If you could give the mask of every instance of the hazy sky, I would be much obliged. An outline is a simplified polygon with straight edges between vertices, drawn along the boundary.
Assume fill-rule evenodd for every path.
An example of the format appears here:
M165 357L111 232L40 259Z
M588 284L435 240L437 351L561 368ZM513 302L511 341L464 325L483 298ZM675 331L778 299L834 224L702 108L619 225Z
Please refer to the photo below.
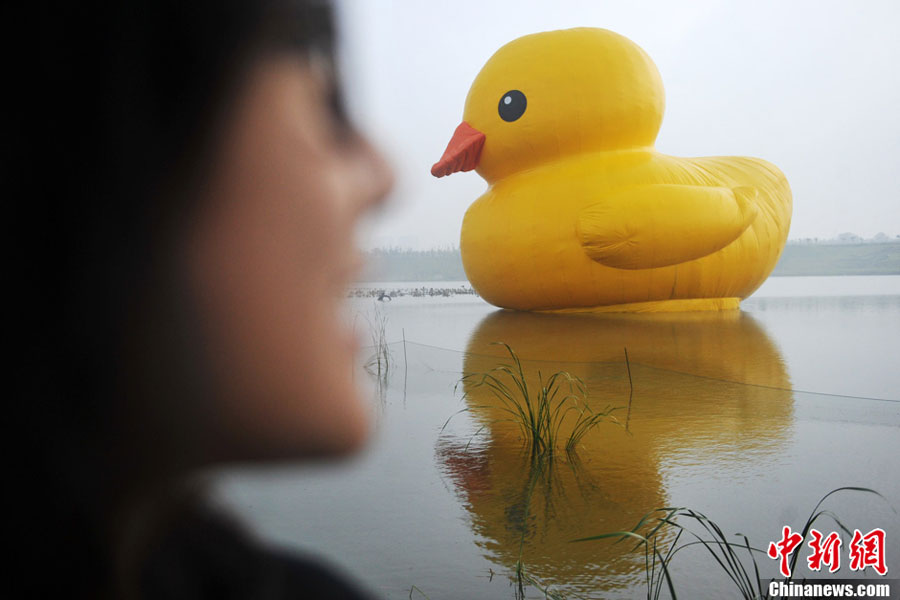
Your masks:
M461 119L464 100L472 81L487 59L503 44L527 33L579 26L603 27L627 36L646 50L659 68L666 90L666 112L657 144L658 151L678 156L739 155L763 157L783 169L793 190L794 212L790 238L831 237L848 230L867 237L883 231L894 237L900 229L900 1L759 1L623 2L559 0L345 0L340 3L345 78L350 111L393 162L398 178L392 205L369 228L362 243L367 246L397 245L418 248L457 245L464 211L487 187L474 171L436 180L429 173Z

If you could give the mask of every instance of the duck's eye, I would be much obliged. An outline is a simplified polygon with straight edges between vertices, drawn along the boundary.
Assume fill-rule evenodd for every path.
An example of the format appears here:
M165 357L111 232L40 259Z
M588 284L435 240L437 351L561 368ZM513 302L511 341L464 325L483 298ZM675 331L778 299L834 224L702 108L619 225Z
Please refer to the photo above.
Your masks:
M510 122L515 121L521 117L526 109L527 101L526 97L521 91L515 90L510 90L501 97L498 107L499 116L505 121Z

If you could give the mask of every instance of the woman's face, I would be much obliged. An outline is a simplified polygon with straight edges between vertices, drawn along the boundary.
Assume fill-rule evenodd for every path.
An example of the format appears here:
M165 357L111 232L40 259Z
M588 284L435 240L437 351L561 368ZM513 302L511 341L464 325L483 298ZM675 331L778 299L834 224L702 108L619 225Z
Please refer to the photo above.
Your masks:
M212 374L214 392L208 432L227 458L264 458L344 453L359 447L369 432L369 412L352 373L358 343L341 312L347 288L362 262L353 241L358 220L381 202L391 186L391 172L379 154L341 119L334 108L332 83L327 70L296 56L280 56L262 61L253 71L227 121L196 224L188 236L189 281L197 303L205 355Z

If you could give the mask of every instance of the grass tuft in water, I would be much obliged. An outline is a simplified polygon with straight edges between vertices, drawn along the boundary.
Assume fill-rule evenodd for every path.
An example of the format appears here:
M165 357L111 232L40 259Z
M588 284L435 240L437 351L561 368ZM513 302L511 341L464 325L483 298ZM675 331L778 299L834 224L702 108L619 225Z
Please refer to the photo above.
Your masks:
M468 382L476 388L487 387L500 402L500 409L509 417L500 421L512 421L519 427L526 444L532 456L550 458L560 448L570 453L575 451L585 435L602 422L619 423L612 414L617 408L607 407L601 411L592 411L587 402L587 389L583 380L564 371L555 372L545 380L541 372L537 372L538 388L529 387L525 372L520 359L508 344L496 343L506 348L512 363L503 363L485 373L472 373L464 375L460 383ZM572 427L567 435L562 435L563 425L566 421ZM476 408L489 408L482 406L474 406L464 411Z
M742 598L748 600L766 600L770 597L760 573L756 554L766 555L766 551L751 546L747 535L736 533L730 539L716 523L700 512L684 507L668 507L656 509L644 515L631 530L608 533L572 540L576 542L615 539L617 543L627 540L636 540L635 550L644 549L647 600L658 600L661 596L664 586L673 600L678 599L669 569L674 556L685 548L701 545L708 553L710 558L729 578ZM875 490L859 487L840 487L824 495L815 506L802 529L802 540L798 548L802 548L814 523L824 516L834 521L843 532L850 536L850 531L832 511L820 508L826 499L836 493L846 491L873 494L886 501L884 497ZM791 573L795 573L796 564L801 552L795 551L792 555L790 566ZM699 533L678 520L685 520L701 529ZM674 531L675 535L671 542L666 542L663 535ZM680 543L683 533L694 540ZM735 536L740 541L732 541Z
M373 353L364 365L364 367L369 374L377 378L379 382L386 381L392 361L392 356L386 336L387 317L376 308L375 314L372 320L366 318L369 323L373 349Z

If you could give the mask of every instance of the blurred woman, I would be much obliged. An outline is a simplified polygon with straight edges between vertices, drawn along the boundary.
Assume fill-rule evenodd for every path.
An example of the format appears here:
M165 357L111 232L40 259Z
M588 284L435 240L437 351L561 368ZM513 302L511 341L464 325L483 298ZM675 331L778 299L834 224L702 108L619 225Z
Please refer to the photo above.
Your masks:
M358 598L361 591L319 566L266 547L210 508L190 480L199 469L219 463L295 459L348 454L363 445L369 429L367 408L351 377L356 341L340 319L340 305L361 260L352 242L359 218L382 201L392 182L387 165L346 119L333 67L334 38L330 6L317 0L237 0L182 2L160 0L100 8L79 2L44 8L40 18L38 82L24 94L51 107L31 110L16 176L29 190L12 215L23 240L14 257L22 271L21 316L27 329L17 342L22 366L16 374L24 410L25 455L31 460L21 538L25 563L43 574L28 581L28 595L140 598Z

